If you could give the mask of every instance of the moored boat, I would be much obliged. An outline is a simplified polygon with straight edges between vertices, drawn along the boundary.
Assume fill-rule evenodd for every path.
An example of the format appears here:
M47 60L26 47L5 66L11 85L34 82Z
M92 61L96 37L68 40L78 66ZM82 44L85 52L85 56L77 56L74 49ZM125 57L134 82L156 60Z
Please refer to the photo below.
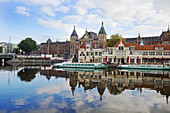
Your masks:
M170 70L170 67L166 65L118 65L117 68L131 69L154 69L159 70L157 69L164 70Z
M107 65L105 65L101 63L70 63L64 62L62 63L57 63L53 65L53 68L89 68L98 69L107 68Z

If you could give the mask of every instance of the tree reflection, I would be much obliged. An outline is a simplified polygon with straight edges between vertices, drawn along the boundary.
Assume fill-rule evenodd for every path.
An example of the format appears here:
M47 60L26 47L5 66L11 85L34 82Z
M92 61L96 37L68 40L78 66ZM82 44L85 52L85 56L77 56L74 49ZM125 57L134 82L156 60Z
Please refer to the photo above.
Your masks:
M20 77L21 81L31 82L36 76L34 76L38 73L38 69L22 69L24 70L20 70L17 75L18 76Z

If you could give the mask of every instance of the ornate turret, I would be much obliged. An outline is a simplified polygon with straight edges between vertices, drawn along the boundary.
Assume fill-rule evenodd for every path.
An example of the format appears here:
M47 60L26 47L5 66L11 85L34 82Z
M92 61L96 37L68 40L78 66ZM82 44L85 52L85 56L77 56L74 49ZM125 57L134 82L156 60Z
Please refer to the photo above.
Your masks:
M107 39L107 35L104 28L103 23L102 21L102 25L98 34L98 39L99 41L98 46L99 48L106 49Z
M138 35L138 39L137 37L136 44L139 45L140 45L141 41L141 38L139 33Z
M50 38L47 40L47 44L53 43L52 42Z
M102 26L98 34L106 34L103 24L103 23L102 21Z
M168 24L168 28L167 32L170 33L169 26Z
M71 35L71 37L74 36L78 37L78 36L75 29L75 24L74 27L73 31Z
M70 37L70 53L71 57L74 56L76 57L77 56L76 52L77 54L76 45L76 41L78 38L78 36L75 29L75 25L74 24L74 28L72 33Z

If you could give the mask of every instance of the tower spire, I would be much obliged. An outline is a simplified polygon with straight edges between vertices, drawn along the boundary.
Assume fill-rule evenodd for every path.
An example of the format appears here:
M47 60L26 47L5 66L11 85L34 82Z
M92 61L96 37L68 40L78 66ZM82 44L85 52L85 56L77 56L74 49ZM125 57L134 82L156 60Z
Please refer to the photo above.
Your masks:
M103 20L102 23L102 25L100 30L98 34L106 34L103 24Z
M77 36L78 38L78 36L75 29L75 25L74 24L74 28L72 33L71 36Z

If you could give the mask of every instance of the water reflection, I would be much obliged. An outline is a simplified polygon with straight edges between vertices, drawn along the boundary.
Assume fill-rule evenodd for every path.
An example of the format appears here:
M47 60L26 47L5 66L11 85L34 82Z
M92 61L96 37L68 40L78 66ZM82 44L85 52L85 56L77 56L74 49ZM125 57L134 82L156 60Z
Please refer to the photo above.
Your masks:
M4 81L9 76L5 76L5 72L1 70L0 73L0 112L15 112L13 113L20 112L50 112L54 113L59 112L59 113L64 112L74 113L79 112L83 113L90 112L97 113L104 112L108 113L113 112L130 112L128 113L137 112L170 112L170 107L168 103L168 99L170 95L170 71L144 70L119 70L113 69L101 70L97 70L89 69L91 70L81 69L53 69L49 66L42 66L30 67L20 67L15 68L17 74L17 78L11 76L11 85L6 87ZM3 77L5 78L3 81Z
M17 74L17 76L19 76L21 80L22 81L31 82L31 80L33 80L35 78L37 73L38 73L38 69L28 69L27 68L20 70Z
M61 77L63 77L67 79L70 78L70 84L69 82L72 92L73 96L77 85L84 88L84 92L86 92L86 90L90 90L97 87L97 90L100 96L100 100L102 100L102 96L104 93L106 88L106 86L109 91L110 94L115 95L121 94L124 90L128 89L129 90L133 90L137 89L138 90L142 93L142 88L148 88L151 90L155 90L162 95L166 97L166 100L168 104L168 99L170 95L170 73L169 71L151 70L125 70L116 70L111 69L107 70L76 70L72 70L66 69L60 69L56 70L42 70L40 71L41 75L45 75L49 81L51 76L55 76L56 78Z

